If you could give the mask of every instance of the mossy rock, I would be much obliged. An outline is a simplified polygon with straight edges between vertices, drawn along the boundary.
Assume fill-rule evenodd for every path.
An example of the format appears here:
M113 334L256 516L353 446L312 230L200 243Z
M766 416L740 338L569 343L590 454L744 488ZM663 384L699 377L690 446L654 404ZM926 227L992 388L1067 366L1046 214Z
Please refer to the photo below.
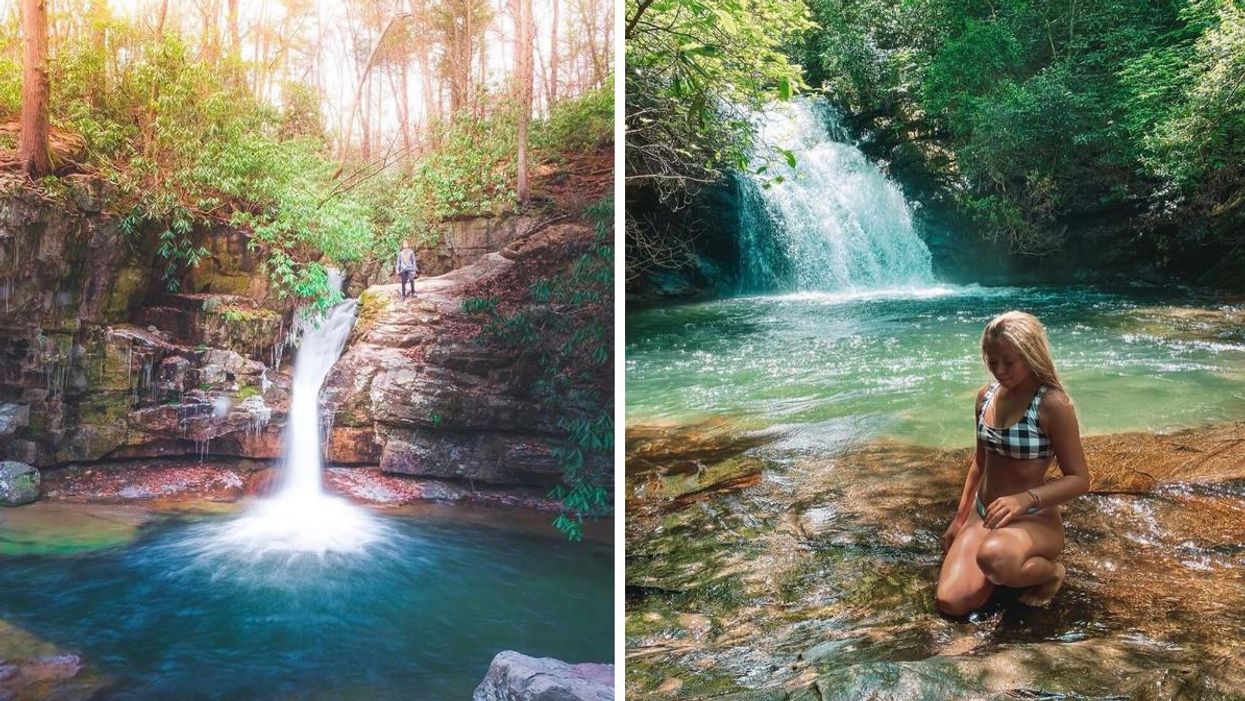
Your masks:
M0 461L0 505L9 506L15 506L29 503L37 500L40 495L40 474L37 469L24 463L13 461Z
M115 277L104 306L104 323L114 323L126 320L132 307L143 296L149 283L148 274L142 268L135 266L122 268Z
M110 548L125 544L137 537L140 527L150 519L149 511L129 506L71 504L52 502L41 502L19 508L4 511L0 518L0 556L48 555L68 555ZM0 660L5 658L0 649Z
M373 327L382 314L390 308L390 298L386 295L374 293L370 289L362 292L358 298L358 305L355 324L351 334L355 338L361 337Z

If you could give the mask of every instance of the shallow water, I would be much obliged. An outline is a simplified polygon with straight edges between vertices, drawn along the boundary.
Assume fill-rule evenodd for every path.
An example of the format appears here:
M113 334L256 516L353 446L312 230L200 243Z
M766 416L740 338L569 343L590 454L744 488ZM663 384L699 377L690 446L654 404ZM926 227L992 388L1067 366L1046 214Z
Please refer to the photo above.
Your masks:
M1245 416L1245 326L1242 308L1185 289L1116 289L937 288L754 297L648 310L627 316L627 631L629 697L770 699L1053 698L1236 699L1245 683L1236 661L1245 649L1245 556L1239 524L1245 511L1245 468L1238 457L1244 436L1236 422ZM1096 492L1065 506L1067 583L1048 610L1019 605L1009 590L968 620L940 617L933 603L943 532L958 500L973 438L972 398L986 378L976 345L989 317L1015 307L1034 312L1048 325L1057 363L1088 434L1101 434L1085 440ZM1151 435L1179 427L1199 427L1196 431Z
M1077 405L1083 429L1089 434L1136 430L1164 430L1245 416L1245 325L1216 323L1215 316L1240 310L1192 291L1169 288L997 288L938 286L926 288L748 297L653 309L628 314L626 322L627 423L687 424L711 417L730 417L746 428L780 430L786 447L822 449L883 436L928 446L964 446L972 443L972 408L976 391L988 378L977 350L982 327L993 315L1013 308L1033 312L1047 325L1058 369Z
M225 550L201 545L233 517L211 515L153 522L143 527L136 540L64 556L53 547L0 557L0 618L81 657L88 670L114 680L94 699L468 699L496 653L508 649L575 662L612 660L612 572L610 548L459 522L388 515L382 517L385 537L362 553L317 555L308 553L232 556ZM28 526L21 537L33 538Z

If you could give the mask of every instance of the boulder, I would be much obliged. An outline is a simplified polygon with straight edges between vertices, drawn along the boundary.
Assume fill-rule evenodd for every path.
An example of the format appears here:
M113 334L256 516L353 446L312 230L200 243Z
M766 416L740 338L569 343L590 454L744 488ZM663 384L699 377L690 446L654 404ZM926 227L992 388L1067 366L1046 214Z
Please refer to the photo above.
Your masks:
M485 677L473 694L473 701L612 701L614 697L613 681L614 675L613 665L590 663L572 665L552 658L534 658L512 651L503 651L494 658Z
M13 461L0 461L0 505L15 506L36 501L40 495L40 472L34 467L24 463Z
M18 404L0 404L0 437L12 435L16 433L21 429L29 425L29 406Z

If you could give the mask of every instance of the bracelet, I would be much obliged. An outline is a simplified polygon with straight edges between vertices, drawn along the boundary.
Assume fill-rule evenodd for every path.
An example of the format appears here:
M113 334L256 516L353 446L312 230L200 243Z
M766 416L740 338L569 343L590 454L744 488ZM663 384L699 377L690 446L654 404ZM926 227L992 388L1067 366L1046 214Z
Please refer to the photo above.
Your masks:
M1041 508L1041 504L1040 499L1038 495L1035 490L1031 488L1027 490L1027 494L1032 498L1033 502L1031 509L1034 510L1038 510Z

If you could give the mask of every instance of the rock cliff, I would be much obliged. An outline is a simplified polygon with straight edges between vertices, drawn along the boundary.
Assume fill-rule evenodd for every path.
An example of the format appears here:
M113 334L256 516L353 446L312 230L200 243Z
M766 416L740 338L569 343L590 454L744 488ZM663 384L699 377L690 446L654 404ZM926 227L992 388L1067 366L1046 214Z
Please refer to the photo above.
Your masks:
M210 252L198 267L181 274L179 293L167 292L153 231L126 231L121 219L107 209L112 194L101 183L86 176L68 177L66 190L55 195L10 180L0 184L0 457L67 474L118 472L99 489L100 498L149 497L186 480L162 477L160 487L138 486L145 476L198 467L247 476L274 464L280 453L290 384L293 309L271 294L246 232L220 227L196 233L197 242ZM528 485L543 489L556 481L557 466L550 456L563 433L527 398L530 371L511 357L472 343L480 328L461 312L466 289L516 266L531 240L555 241L566 249L564 264L575 252L577 239L591 240L591 228L576 223L544 228L536 237L536 218L516 216L449 222L445 246L427 257L425 272L454 267L453 273L419 279L420 300L406 305L395 299L396 284L370 287L361 297L360 324L324 395L333 421L327 456L330 465L380 469L382 472L437 480L461 480L469 489L476 485ZM360 471L361 478L338 476L330 485L383 485L403 499L462 493L451 481L435 489L396 488L373 469ZM57 493L90 498L72 479L44 480ZM384 279L384 260L356 269L354 288L369 277ZM132 475L137 482L126 486L116 478Z

